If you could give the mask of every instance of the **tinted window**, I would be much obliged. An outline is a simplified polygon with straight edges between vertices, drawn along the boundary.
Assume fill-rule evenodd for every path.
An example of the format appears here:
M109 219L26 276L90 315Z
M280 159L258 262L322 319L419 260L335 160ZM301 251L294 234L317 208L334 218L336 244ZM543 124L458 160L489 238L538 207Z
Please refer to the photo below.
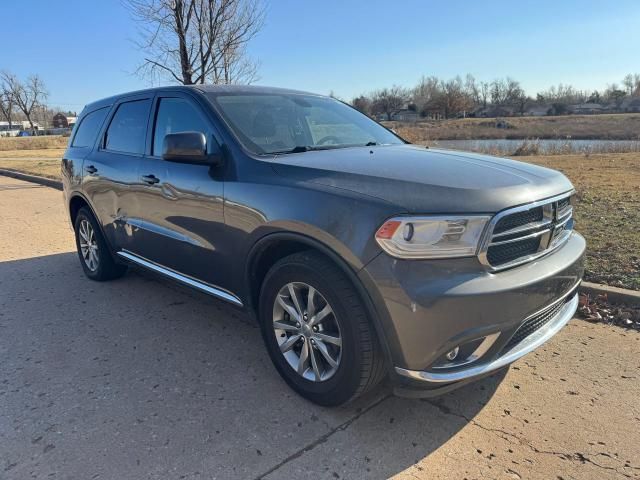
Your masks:
M306 147L310 149L335 148L373 144L397 144L404 143L398 137L360 112L332 98L300 94L233 94L221 93L209 95L219 111L247 149L259 154L283 153L296 147Z
M90 147L94 145L98 133L110 108L106 107L87 114L82 120L78 127L73 140L72 146L77 147Z
M105 149L121 152L138 154L142 154L145 149L145 142L146 130L151 100L140 100L120 104L108 128L105 141Z
M194 131L201 132L206 134L208 129L205 122L197 109L185 99L177 98L161 98L156 117L156 121L154 133L154 139L153 154L157 156L162 156L162 147L164 136L171 133Z

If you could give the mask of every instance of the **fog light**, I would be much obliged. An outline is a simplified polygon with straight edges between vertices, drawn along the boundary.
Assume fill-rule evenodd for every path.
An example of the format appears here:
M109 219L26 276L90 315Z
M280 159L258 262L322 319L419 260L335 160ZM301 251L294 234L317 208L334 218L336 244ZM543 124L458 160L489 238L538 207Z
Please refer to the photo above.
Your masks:
M459 352L459 347L457 347L452 350L448 352L445 356L447 359L447 360L451 361L455 360Z
M431 368L438 369L455 368L472 363L483 357L494 343L498 337L500 333L495 333L485 337L481 337L461 344L446 353L442 354L432 365Z

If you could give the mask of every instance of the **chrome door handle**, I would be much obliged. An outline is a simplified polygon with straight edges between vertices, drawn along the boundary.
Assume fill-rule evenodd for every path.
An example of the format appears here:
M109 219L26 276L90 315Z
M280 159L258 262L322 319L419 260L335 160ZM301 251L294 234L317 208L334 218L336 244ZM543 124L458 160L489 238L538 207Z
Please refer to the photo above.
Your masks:
M146 183L151 185L159 183L160 180L154 175L152 174L148 175L146 175L142 176L142 180Z

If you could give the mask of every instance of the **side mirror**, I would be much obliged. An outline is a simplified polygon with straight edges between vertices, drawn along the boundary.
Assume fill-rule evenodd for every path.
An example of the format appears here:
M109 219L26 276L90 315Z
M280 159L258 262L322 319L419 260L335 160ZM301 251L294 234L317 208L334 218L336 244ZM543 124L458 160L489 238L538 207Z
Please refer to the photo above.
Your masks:
M203 132L182 132L165 135L163 142L162 159L173 162L209 165L217 165L221 163L222 159L221 151L215 141L213 141L211 147L213 147L211 152L207 152L207 139Z

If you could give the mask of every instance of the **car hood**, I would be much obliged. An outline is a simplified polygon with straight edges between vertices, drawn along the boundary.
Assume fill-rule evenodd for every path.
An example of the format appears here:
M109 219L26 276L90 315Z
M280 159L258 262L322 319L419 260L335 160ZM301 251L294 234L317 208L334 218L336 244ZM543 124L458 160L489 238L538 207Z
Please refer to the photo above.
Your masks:
M410 213L494 213L506 208L542 199L566 192L573 188L568 179L557 171L522 162L472 153L433 149L411 145L348 148L316 151L276 156L273 160L274 169L279 174L294 181L309 182L351 191L384 200Z

